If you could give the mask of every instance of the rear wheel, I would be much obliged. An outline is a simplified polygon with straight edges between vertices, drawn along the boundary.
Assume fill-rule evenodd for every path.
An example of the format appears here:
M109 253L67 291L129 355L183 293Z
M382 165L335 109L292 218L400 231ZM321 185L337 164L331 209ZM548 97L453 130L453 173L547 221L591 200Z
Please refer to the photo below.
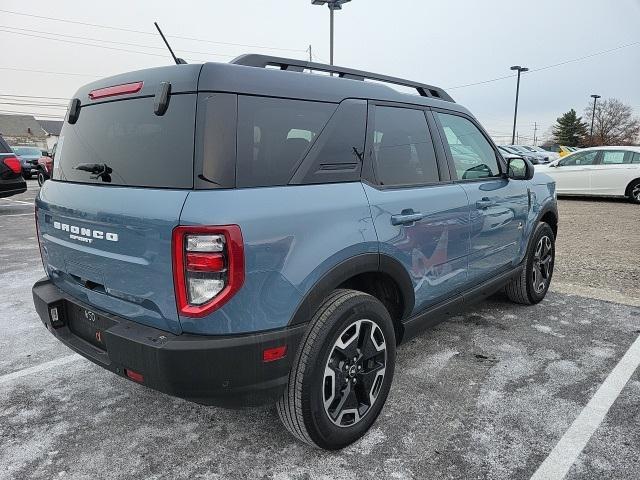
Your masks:
M46 180L46 178L43 172L39 172L37 178L39 186L42 186Z
M287 389L277 405L278 414L286 429L300 440L313 446L334 450L346 446L363 436L377 418L386 400L392 380L395 366L395 335L392 321L388 312L379 300L367 294L351 290L335 290L323 303L314 316L291 371Z
M638 204L640 204L640 180L636 180L630 184L627 190L628 194L627 195L631 202Z
M534 304L540 302L546 295L552 278L555 259L555 238L553 230L547 223L541 222L537 226L528 250L524 268L519 276L511 281L506 287L506 293L511 301L522 304Z

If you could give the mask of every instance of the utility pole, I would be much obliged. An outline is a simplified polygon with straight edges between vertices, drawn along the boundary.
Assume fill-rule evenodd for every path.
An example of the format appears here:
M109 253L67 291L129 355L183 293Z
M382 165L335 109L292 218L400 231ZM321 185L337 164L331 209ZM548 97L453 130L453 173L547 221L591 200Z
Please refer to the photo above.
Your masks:
M343 4L348 2L352 0L312 0L312 5L327 5L329 9L330 13L330 65L333 65L334 53L334 10L341 10Z
M512 145L515 144L516 129L517 117L519 90L521 72L525 72L529 70L528 68L519 66L513 66L509 68L512 70L517 70L517 85L515 101L514 120L513 124L512 141Z
M312 54L312 45L310 44L308 48L309 56L309 62L312 62L313 61Z
M593 136L594 121L596 105L597 98L601 98L601 96L596 94L592 94L591 96L594 100L593 105L592 120L591 120L590 141L592 147L594 145Z
M537 129L537 122L534 122L534 146L537 146L537 135L536 137Z

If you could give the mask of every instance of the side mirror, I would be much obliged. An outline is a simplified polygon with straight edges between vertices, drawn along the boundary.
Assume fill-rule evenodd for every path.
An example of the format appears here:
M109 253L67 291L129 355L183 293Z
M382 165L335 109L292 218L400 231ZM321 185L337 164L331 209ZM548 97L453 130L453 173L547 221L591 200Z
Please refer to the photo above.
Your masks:
M534 172L534 166L530 161L523 158L518 157L516 158L511 158L507 160L507 170L509 178L515 180L528 180L533 178Z

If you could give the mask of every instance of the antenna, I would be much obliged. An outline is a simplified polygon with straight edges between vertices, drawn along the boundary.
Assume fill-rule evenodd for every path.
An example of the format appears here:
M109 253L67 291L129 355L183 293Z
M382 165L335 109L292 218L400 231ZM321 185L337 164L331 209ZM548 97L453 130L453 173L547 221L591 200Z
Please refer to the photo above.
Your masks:
M175 56L175 55L171 47L165 37L157 22L154 22L154 24L162 38L167 47L171 54L176 64L186 64L187 62L183 59Z

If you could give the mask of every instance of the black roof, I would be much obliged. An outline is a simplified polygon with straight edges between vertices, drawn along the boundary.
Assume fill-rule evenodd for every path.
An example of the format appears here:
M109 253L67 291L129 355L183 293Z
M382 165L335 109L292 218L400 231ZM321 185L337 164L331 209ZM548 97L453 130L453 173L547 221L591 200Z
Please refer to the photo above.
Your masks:
M408 80L346 68L277 57L251 54L241 56L229 63L210 63L166 66L126 73L96 81L80 88L75 96L85 105L92 103L87 94L95 89L132 82L143 81L145 86L135 96L154 96L160 82L170 82L172 93L203 91L212 91L299 99L339 103L346 98L357 98L405 103L444 108L469 113L466 109L458 104L441 88ZM415 94L403 93L389 86L389 82L417 89ZM316 70L326 72L336 72L336 76L308 73L304 70Z

